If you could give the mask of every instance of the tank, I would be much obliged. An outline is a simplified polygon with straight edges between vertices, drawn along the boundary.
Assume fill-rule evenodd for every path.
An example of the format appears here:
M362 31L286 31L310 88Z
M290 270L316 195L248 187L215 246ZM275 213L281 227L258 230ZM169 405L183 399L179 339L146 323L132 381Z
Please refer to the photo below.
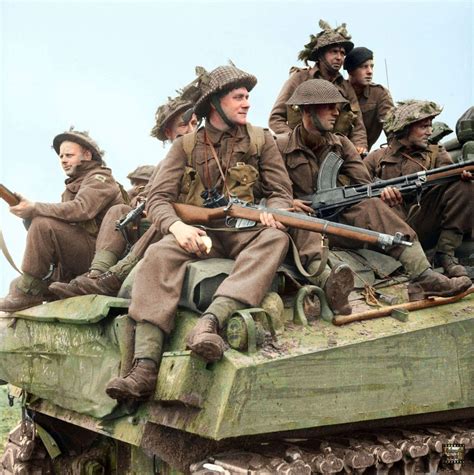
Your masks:
M185 336L232 265L231 261L211 260L193 264L188 270L176 328L167 341L153 400L140 404L118 404L104 393L108 380L129 370L133 353L134 322L127 316L133 273L117 297L89 295L48 303L13 314L0 314L0 378L9 384L10 395L22 399L23 419L12 431L0 463L0 473L51 474L279 474L342 473L357 474L474 473L474 294L443 305L411 311L393 309L388 316L344 323L345 317L333 317L319 288L304 285L292 268L281 269L261 307L235 312L223 332L229 347L220 362L208 364L185 349ZM358 289L350 296L354 314L367 310L374 299L385 308L407 300L406 279L398 273L399 263L369 250L331 252L330 261L345 259L357 273Z

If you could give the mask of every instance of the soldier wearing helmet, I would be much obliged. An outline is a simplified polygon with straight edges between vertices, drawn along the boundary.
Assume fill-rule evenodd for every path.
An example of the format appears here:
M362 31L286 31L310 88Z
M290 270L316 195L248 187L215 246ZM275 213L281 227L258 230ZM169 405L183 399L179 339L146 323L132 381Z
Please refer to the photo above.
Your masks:
M13 312L40 304L48 298L47 287L51 280L67 281L87 270L93 256L93 250L100 225L108 209L113 205L123 202L122 194L109 169L103 165L103 153L87 132L76 131L72 129L56 136L53 141L53 147L60 159L60 163L67 177L65 190L60 203L46 203L32 202L21 196L19 204L10 208L11 212L21 218L32 221L28 229L26 246L22 267L23 275L11 283L9 295L0 300L0 311Z
M339 71L343 65L344 59L354 46L345 28L345 24L333 29L321 19L319 25L323 29L317 36L311 35L310 41L300 53L298 58L308 64L308 61L314 61L314 66L302 69L294 68L290 69L290 76L283 86L276 100L270 115L269 122L270 128L276 133L290 132L301 120L301 116L296 106L288 106L287 102L298 85L310 79L324 79L334 84L342 95L347 101L339 105L341 112L338 117L334 130L349 137L360 153L364 153L368 150L367 136L355 91L349 82L343 78Z
M352 143L346 137L332 133L339 111L337 104L346 101L335 86L324 80L314 79L305 82L298 86L288 101L288 105L298 105L302 112L302 122L292 132L277 136L277 142L293 184L294 206L297 210L309 213L313 210L300 198L316 192L315 186L321 164L329 151L335 152L343 161L340 169L339 184L366 184L371 182L371 177ZM338 220L342 223L392 234L400 232L413 242L412 247L393 246L386 252L400 261L413 281L410 290L421 287L427 295L453 295L464 290L470 286L470 280L464 277L451 279L432 271L414 230L404 220L379 198L372 198L346 208L338 215ZM343 313L348 313L348 295L351 290L351 283L346 270L340 269L341 276L334 285L329 280L330 288L325 291L331 295L339 283L339 295L335 300L336 309ZM327 286L328 268L314 280L317 286ZM318 259L310 256L305 263L311 273L319 264ZM296 239L301 255L310 255ZM338 241L338 245L353 247L354 243ZM344 288L339 282L346 282Z
M171 205L179 200L199 206L216 206L231 195L253 202L266 197L269 207L288 208L291 204L291 186L283 162L270 132L250 125L246 119L250 105L249 94L256 84L257 78L231 65L218 67L209 73L202 68L197 68L200 96L195 105L197 118L205 118L205 125L193 134L189 134L175 141L152 185L147 204L148 216L164 235L163 239L149 247L134 283L129 314L137 322L135 341L135 365L127 377L111 379L107 387L108 396L117 399L141 399L149 397L154 392L164 336L172 331L187 265L191 261L216 257L228 257L236 259L233 270L218 288L211 303L187 338L188 347L208 361L218 361L224 352L224 343L217 331L235 310L260 304L269 288L275 272L286 255L289 242L288 236L271 214L262 214L261 225L241 232L224 232L202 229L183 223ZM205 235L212 239L212 248L205 245Z
M356 47L347 54L344 63L344 69L349 73L349 81L353 88L357 96L365 128L367 133L368 147L369 151L378 139L382 131L382 124L388 112L393 108L394 104L389 91L381 85L372 82L374 65L374 58L373 53L370 49L363 47Z
M465 171L459 181L433 187L423 193L419 201L416 196L402 196L397 188L387 188L380 197L415 229L425 248L435 247L434 265L443 267L445 274L449 277L459 277L467 276L467 270L455 260L455 251L461 245L464 233L471 233L473 228L473 214L470 206L473 194L473 187L471 174ZM365 161L367 167L372 178L389 179L451 164L451 158L442 145L428 143L432 131L432 120L441 113L442 108L434 102L417 100L402 101L387 115L384 127L385 132L389 138L388 147L379 149L369 154Z
M145 165L139 167L128 175L129 180L138 184L129 195L131 199L130 205L121 204L110 208L100 229L96 244L96 250L88 272L75 278L70 283L58 282L51 284L49 290L59 298L66 298L79 295L94 294L116 296L124 280L142 257L150 243L156 242L161 236L153 225L145 231L143 235L139 237L139 229L127 232L128 243L122 233L116 231L115 223L123 217L147 197L149 189L148 184L160 167ZM158 107L155 117L156 123L150 134L163 142L168 141L173 142L177 137L194 131L197 121L194 114L192 101L185 99L181 95ZM127 244L135 244L127 254Z

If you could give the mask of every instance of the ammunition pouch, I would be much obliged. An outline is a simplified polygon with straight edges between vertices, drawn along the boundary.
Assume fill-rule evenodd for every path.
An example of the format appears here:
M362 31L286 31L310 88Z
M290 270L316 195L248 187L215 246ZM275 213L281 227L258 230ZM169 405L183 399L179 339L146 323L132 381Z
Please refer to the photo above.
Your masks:
M198 173L194 168L190 166L186 166L182 179L181 183L181 187L180 202L191 205L203 207L203 199L201 195L205 188Z
M258 170L251 165L241 162L237 162L237 164L229 169L228 176L228 189L230 194L235 196L244 201L252 203L254 202L254 196L253 187L257 180L259 175Z

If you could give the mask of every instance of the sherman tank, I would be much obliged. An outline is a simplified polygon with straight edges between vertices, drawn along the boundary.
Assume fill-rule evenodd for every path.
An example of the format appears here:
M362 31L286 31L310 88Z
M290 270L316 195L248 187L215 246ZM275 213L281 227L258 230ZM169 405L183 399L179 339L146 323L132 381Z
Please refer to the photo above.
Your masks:
M175 330L167 342L153 399L141 404L118 404L104 393L108 379L128 371L131 364L134 324L127 314L133 274L127 279L118 297L91 295L51 302L13 314L0 314L0 378L9 384L9 394L22 400L23 418L11 433L0 463L2 474L162 474L181 473L204 474L322 474L345 473L357 474L474 473L474 295L433 301L441 305L409 311L399 307L407 299L406 282L397 261L370 250L331 251L330 262L346 259L357 274L357 290L351 294L352 316L333 316L320 289L305 284L290 266L280 270L261 307L236 311L223 331L229 348L220 362L209 364L185 350L185 337L233 263L226 260L208 260L189 265ZM384 309L387 316L348 322L369 309Z

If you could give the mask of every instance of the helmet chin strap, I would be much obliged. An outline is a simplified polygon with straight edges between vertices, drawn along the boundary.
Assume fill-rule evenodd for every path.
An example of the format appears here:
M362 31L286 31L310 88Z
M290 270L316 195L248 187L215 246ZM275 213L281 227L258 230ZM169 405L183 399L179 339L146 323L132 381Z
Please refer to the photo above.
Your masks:
M324 128L319 119L319 118L313 108L311 108L310 113L313 126L322 134L324 134L331 131L333 129L328 129Z
M219 100L217 96L213 95L211 98L211 103L214 107L219 115L225 123L225 124L231 128L233 128L236 124L231 121L230 120L225 114L222 108Z

